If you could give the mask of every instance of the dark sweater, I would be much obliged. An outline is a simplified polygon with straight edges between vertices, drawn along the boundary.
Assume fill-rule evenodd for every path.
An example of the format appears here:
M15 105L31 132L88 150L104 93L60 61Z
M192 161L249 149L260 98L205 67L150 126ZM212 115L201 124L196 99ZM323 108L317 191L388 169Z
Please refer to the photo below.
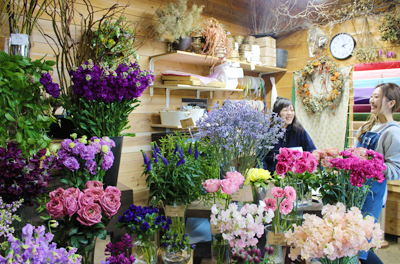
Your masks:
M271 172L272 175L275 170L276 165L277 161L274 156L279 153L279 149L282 148L302 147L304 151L313 152L316 148L311 138L305 129L302 131L294 131L292 123L286 129L284 137L275 145L274 144L274 149L270 150L265 158L263 163L263 167Z

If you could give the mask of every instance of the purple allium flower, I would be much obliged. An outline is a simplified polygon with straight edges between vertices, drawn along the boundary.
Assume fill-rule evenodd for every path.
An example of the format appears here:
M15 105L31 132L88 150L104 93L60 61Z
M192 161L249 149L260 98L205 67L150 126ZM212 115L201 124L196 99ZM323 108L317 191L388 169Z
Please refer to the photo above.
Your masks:
M64 166L68 169L72 171L76 171L75 170L79 169L80 166L79 163L75 157L68 157L63 163Z

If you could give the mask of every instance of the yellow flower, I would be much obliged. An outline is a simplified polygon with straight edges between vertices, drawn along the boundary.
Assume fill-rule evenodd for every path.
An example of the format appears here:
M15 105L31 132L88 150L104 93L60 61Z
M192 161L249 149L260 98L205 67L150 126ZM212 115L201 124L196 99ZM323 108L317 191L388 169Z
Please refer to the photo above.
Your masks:
M253 168L249 170L247 174L245 184L247 185L258 181L263 182L271 178L271 175L269 171L267 170L255 168Z

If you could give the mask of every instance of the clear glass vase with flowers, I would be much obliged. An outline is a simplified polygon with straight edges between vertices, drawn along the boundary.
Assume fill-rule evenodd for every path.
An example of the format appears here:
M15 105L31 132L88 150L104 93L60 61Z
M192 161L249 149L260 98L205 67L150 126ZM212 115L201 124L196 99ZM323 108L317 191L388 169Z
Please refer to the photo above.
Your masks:
M165 231L169 230L171 223L172 225L171 219L159 214L158 208L152 206L146 207L131 205L129 209L124 212L118 219L117 227L124 228L129 234L134 235L133 252L136 256L136 263L143 263L152 264L157 263L157 246L156 235L157 231Z
M69 246L77 248L77 252L82 256L82 263L87 264L93 264L93 257L96 237L104 240L106 237L106 228L111 219L117 212L121 204L120 200L121 192L117 187L109 186L104 190L102 182L96 181L89 181L85 183L85 188L82 192L80 189L72 187L65 190L61 187L49 193L50 201L45 205L50 216L43 220L57 220L58 224L53 230L56 242L64 247Z
M163 247L162 258L165 263L172 264L176 263L177 264L183 264L188 263L192 255L192 250L194 250L196 245L194 244L190 245L190 238L187 234L183 234L170 231L168 231L161 237L161 246Z
M384 164L384 160L382 155L372 150L368 150L360 147L361 148L352 148L342 151L332 148L314 151L313 154L319 162L318 170L321 183L320 193L324 204L333 204L340 202L344 204L347 209L354 207L362 208L371 185L374 181L383 182L385 179L383 172L386 168Z

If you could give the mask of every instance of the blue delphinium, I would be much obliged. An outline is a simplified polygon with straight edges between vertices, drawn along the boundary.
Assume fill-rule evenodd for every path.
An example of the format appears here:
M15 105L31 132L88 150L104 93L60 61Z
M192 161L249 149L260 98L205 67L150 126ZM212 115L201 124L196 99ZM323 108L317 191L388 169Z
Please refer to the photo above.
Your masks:
M56 263L65 264L70 263L76 264L81 263L82 256L74 253L78 250L75 248L69 248L68 250L64 248L57 248L57 244L52 241L54 236L50 233L45 233L45 227L43 226L35 227L27 223L22 230L22 240L17 239L10 233L7 240L10 245L6 251L6 258L0 256L0 264L13 263L30 263L41 264Z
M213 146L219 151L221 162L225 171L228 171L232 165L240 172L244 175L247 170L256 164L257 158L262 159L279 139L283 137L283 121L277 114L267 111L265 113L254 109L244 101L234 101L226 100L222 106L215 104L212 111L205 113L201 119L196 124L199 129L199 137L208 138Z

